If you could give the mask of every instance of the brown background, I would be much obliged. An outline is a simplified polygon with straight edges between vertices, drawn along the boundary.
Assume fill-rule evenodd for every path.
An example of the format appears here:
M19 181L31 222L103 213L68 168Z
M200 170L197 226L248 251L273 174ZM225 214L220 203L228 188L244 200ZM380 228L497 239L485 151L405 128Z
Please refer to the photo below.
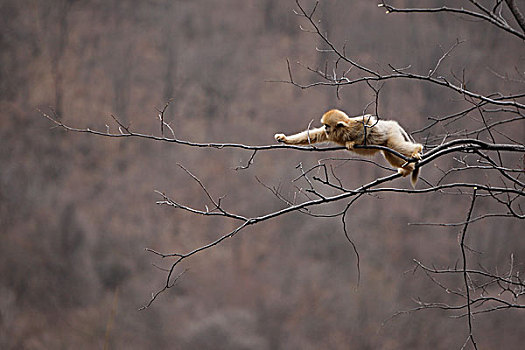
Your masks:
M50 113L51 105L62 121L75 126L117 131L111 113L139 132L159 134L156 112L171 97L175 99L165 115L178 138L201 142L230 142L261 145L273 143L274 132L298 132L332 106L358 115L375 96L365 84L343 89L339 101L333 89L319 87L305 90L269 80L287 80L287 57L298 80L307 84L319 78L297 65L323 66L328 56L315 50L322 47L319 38L298 28L306 23L293 14L294 1L256 0L196 1L136 0L49 1L5 0L0 3L0 347L4 349L91 349L95 348L136 349L321 349L392 349L459 349L468 335L465 318L450 318L451 313L429 310L399 317L381 326L394 312L414 307L413 299L459 303L418 272L412 275L413 259L438 266L453 266L461 256L457 241L458 227L434 227L407 225L418 222L463 222L470 198L438 194L415 196L392 194L364 198L348 213L353 237L361 256L361 286L356 290L356 258L343 234L340 221L291 214L248 229L231 240L188 261L179 269L189 268L176 287L160 297L147 311L137 311L165 281L165 274L151 265L169 266L143 248L182 253L215 239L235 227L229 221L197 217L155 204L157 189L182 202L201 209L208 203L200 188L176 164L181 163L201 179L215 197L226 195L224 207L244 215L261 215L284 205L254 177L292 197L296 188L289 181L299 175L296 165L312 166L326 154L285 151L258 152L253 166L240 172L232 169L247 162L251 153L237 150L197 149L136 139L118 140L56 130L36 109ZM465 76L471 89L485 93L523 91L523 83L499 78L525 69L524 43L486 24L444 15L387 15L372 1L321 1L317 12L323 29L356 60L371 67L412 66L412 71L425 74L457 39L465 40L443 65L441 75ZM427 125L429 116L443 116L466 105L460 96L424 83L397 80L384 85L378 109L383 118L397 119L409 132ZM512 254L523 262L522 222L504 220L487 220L471 226L469 246L485 253L472 256L473 261L505 272ZM474 321L475 336L482 348L518 349L523 342L524 312L510 311L477 316ZM339 171L349 189L386 173L362 162L351 162ZM438 178L439 169L457 165L452 155L424 168L422 177ZM479 127L478 121L469 118L448 127L435 127L432 135ZM499 210L480 199L475 214ZM518 127L511 135L523 141L524 129ZM393 184L407 188L408 181L399 179ZM336 211L345 202L321 210ZM429 134L413 135L421 142ZM458 287L462 280L447 279Z

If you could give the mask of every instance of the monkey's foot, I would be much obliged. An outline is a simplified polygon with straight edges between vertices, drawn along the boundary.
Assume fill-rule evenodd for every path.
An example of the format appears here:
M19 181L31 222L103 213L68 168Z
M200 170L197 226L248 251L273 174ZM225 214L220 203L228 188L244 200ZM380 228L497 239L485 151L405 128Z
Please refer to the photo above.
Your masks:
M347 141L345 144L345 147L349 150L353 150L354 148L355 142L351 141Z
M422 153L421 153L423 149L423 146L419 144L418 145L418 150L417 150L412 154L412 158L417 158L415 159L421 160L422 158Z
M415 152L412 156L412 158L414 158L420 160L422 159L422 154L418 152L416 154Z
M402 168L398 168L398 173L402 175L404 177L408 176L411 172L411 170L409 170Z

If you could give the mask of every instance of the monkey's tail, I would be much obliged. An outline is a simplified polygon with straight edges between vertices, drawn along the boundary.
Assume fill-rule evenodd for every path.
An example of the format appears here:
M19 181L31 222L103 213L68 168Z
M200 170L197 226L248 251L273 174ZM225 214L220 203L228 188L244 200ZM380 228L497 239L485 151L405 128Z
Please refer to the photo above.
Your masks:
M413 171L412 170L411 177L411 182L412 186L415 190L416 187L416 184L418 180L420 169L417 165Z

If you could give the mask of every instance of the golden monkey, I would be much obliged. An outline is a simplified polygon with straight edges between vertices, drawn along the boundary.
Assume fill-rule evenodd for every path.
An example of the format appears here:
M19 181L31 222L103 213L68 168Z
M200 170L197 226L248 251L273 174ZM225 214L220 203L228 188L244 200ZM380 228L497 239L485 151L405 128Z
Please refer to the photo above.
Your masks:
M342 111L334 109L325 113L321 119L322 127L308 130L289 136L282 134L275 134L275 140L294 145L306 145L330 141L344 146L349 150L361 155L372 155L380 151L376 149L368 149L354 148L354 145L364 145L365 126L366 124L366 145L373 145L384 146L396 151L408 158L421 159L422 145L418 143L414 143L405 131L396 121L388 120L379 120L371 115L367 115L350 118ZM398 172L403 176L411 175L411 181L414 188L419 174L419 168L415 168L414 163L406 164L405 160L398 157L389 152L381 150L384 157L392 166L398 168Z

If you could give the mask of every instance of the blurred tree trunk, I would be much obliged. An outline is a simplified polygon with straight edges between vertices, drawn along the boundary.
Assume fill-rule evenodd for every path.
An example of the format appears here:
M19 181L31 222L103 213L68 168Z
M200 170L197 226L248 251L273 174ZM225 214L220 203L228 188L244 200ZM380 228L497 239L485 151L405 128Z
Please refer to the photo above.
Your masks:
M177 65L177 25L178 21L174 20L176 16L176 2L169 2L165 4L165 15L162 28L162 43L163 47L161 49L164 53L165 65L164 84L163 95L164 103L175 97L175 84ZM166 111L165 117L169 117L173 116L174 108L168 108Z
M54 106L55 112L58 118L61 118L63 111L63 94L64 90L63 85L63 78L64 74L63 69L63 59L66 48L68 44L69 27L68 18L71 8L75 0L59 0L54 8L57 10L56 17L57 33L56 37L49 38L53 44L49 46L51 49L51 71L54 81Z

